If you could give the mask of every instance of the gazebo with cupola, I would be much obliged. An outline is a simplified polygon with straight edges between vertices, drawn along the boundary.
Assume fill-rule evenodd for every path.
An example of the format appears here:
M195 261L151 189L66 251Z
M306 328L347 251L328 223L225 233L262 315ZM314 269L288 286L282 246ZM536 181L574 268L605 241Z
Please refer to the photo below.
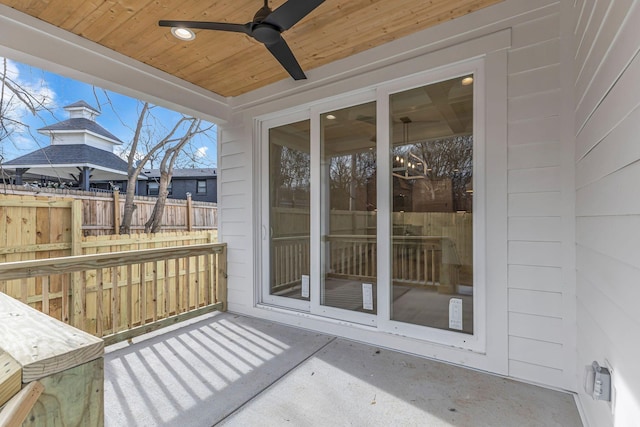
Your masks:
M89 190L91 183L118 182L127 180L127 163L113 152L116 146L122 145L122 141L95 121L100 112L84 101L78 101L63 108L69 113L69 119L38 129L38 133L50 136L50 145L9 161L3 164L3 169L15 171L15 184L22 185L25 173L60 182L72 182L83 190Z

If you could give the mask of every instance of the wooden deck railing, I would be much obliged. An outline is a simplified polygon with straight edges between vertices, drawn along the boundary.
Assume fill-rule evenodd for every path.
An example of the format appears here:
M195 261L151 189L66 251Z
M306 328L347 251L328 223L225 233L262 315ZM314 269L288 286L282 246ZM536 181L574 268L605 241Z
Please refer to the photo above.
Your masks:
M432 237L403 236L394 238L392 251L393 267L393 277L395 281L429 285L436 285L440 283L440 274L442 258L441 239Z
M309 274L310 266L310 244L308 236L296 236L294 237L280 237L272 239L272 259L276 261L272 263L272 269L271 273L274 278L273 282L275 285L272 289L273 293L282 289L286 289L300 281L303 274Z
M204 244L153 249L13 262L0 264L0 292L7 292L8 281L17 280L22 291L20 295L27 295L27 287L34 285L28 281L36 280L36 288L41 290L41 311L48 314L52 304L61 304L62 321L99 337L104 337L107 344L125 340L170 324L216 310L226 310L226 244ZM53 293L49 292L53 282L60 291Z
M330 257L329 261L330 274L339 277L361 278L376 277L377 257L376 235L331 235L326 237L329 249Z
M460 261L455 244L450 238L426 236L394 236L391 255L392 281L397 284L428 286L447 286L457 283ZM377 277L377 244L375 235L330 235L325 237L329 255L328 264L330 276L358 280L370 279ZM309 268L309 237L281 237L272 239L273 256L276 261L273 266L274 289L285 288L300 281L301 274L309 274L302 271Z

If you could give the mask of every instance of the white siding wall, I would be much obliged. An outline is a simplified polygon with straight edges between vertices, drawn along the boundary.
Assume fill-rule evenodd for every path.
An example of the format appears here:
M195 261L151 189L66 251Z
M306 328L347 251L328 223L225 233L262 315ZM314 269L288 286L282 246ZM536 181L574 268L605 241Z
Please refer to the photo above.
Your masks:
M567 202L571 206L572 194L563 190L564 164L572 165L570 159L563 159L562 129L564 88L561 76L563 71L560 9L555 7L548 15L514 26L508 65L508 210L509 335L509 372L511 376L560 387L572 388L570 343L565 332L567 323L573 324L574 314L562 301L573 292L563 271L563 251L567 243L563 241L563 218L567 213Z
M254 275L254 244L253 237L255 221L253 217L253 200L251 182L253 175L251 136L251 124L238 123L226 125L219 131L218 170L218 207L220 228L219 241L227 243L228 247L228 291L229 311L246 312L254 303L253 291Z
M500 199L507 201L508 225L508 260L502 267L509 277L502 291L508 301L508 313L486 313L508 320L508 330L502 338L508 341L507 372L511 377L571 390L575 390L575 283L571 280L574 255L573 226L574 191L572 179L567 186L567 177L574 174L573 141L566 138L567 119L564 100L572 89L561 77L570 59L563 56L563 39L561 35L560 2L549 1L531 2L508 0L490 10L483 11L457 25L456 21L441 25L443 41L446 35L466 32L468 38L485 36L504 29L511 29L511 47L508 52L507 107L508 153L507 189ZM283 108L296 108L287 99L302 99L309 103L313 94L318 97L333 95L332 90L317 89L288 98L261 92L266 100L271 96L279 101L260 103L245 99L248 106L244 116L244 128L223 126L220 160L220 197L222 237L230 246L230 308L244 313L376 342L375 336L355 328L352 334L343 326L275 311L253 308L255 271L261 267L252 246L260 243L259 238L251 236L252 206L256 206L257 196L252 174L256 173L256 146L252 146L252 113L271 114ZM421 347L412 341L393 336L385 344L472 366L468 353L445 352L440 348ZM236 107L237 115L243 115L242 108ZM503 284L489 283L495 287Z
M576 207L577 323L578 369L596 359L601 365L607 361L613 369L616 398L615 407L607 403L595 401L581 393L580 399L590 426L636 426L640 421L640 312L640 195L638 188L640 181L640 83L640 6L636 0L583 0L575 2L579 19L575 27L576 49L574 78L576 93L575 115Z

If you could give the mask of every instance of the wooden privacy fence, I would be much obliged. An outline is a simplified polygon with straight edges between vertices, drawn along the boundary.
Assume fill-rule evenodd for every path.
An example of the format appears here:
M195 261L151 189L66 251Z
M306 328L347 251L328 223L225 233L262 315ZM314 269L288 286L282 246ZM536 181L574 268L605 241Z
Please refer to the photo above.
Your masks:
M168 199L166 201L161 227L161 231L178 231L209 230L217 228L217 205L213 203L194 201L189 194L186 200ZM125 202L124 196L115 190L112 195L105 195L108 197L95 197L83 199L83 229L84 235L118 234ZM151 197L136 196L134 202L135 207L131 224L131 231L140 233L144 232L145 224L152 214L157 198Z
M29 280L39 281L40 294L31 296L31 305L40 301L41 311L52 315L52 306L59 306L60 320L99 337L105 337L105 343L109 344L130 338L175 322L216 310L226 310L226 244L205 243L196 245L150 249L15 262L0 264L0 292L6 293L17 286L21 291L18 298L27 303ZM52 292L54 283L59 291Z
M217 230L210 230L167 232L151 234L83 236L84 205L82 200L44 197L22 196L0 196L0 262L7 262L114 251L118 251L213 242L216 238Z
M64 229L68 225L72 215L80 215L81 223L80 236L119 234L122 213L124 209L124 197L117 191L111 193L73 192L69 194L47 193L48 189L44 189L36 196L32 195L32 189L28 193L20 187L12 189L13 194L0 194L0 209L5 208L8 218L16 218L24 221L23 212L27 213L25 226L35 226L36 222L28 219L36 217L35 209L40 208L45 209L60 208L48 211L55 223ZM217 229L217 205L213 203L192 201L190 197L186 200L167 199L161 227L162 232L208 230ZM143 233L144 225L151 216L156 198L136 196L134 202L136 208L133 214L131 229L132 233ZM33 214L22 210L27 208L34 209ZM41 217L46 212L40 212L37 216Z

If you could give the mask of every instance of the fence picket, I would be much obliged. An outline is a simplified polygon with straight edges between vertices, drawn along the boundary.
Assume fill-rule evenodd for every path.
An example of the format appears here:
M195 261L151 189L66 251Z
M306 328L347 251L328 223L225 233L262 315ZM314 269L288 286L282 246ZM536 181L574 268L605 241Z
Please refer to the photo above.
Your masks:
M112 267L111 270L111 307L111 317L112 333L114 334L118 332L119 328L119 306L120 308L119 295L118 278L119 274L118 271L118 267Z
M96 269L96 282L97 286L96 301L96 336L103 336L103 311L104 307L103 296L104 287L103 280L103 272L101 268Z

